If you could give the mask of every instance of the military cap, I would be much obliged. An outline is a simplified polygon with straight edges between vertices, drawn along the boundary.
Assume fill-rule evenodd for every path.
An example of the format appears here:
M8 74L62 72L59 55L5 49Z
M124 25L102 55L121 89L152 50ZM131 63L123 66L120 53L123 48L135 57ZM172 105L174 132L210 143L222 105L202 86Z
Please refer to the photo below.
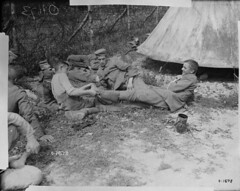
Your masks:
M106 53L106 49L102 48L98 50L93 53L97 56L105 55Z
M88 61L88 56L86 55L70 55L69 57L68 55L67 61L74 67L86 68L88 67L89 59Z

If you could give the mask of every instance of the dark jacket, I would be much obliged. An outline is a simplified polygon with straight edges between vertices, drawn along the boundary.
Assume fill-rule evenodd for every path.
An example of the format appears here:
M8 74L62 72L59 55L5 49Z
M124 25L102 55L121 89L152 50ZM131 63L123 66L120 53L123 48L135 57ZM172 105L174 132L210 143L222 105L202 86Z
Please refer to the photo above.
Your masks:
M97 73L99 76L100 80L103 84L106 83L108 88L113 90L117 90L127 84L129 78L133 77L138 75L139 73L137 69L131 67L131 65L123 61L122 61L120 57L111 57L113 58L109 59L105 67L104 68L100 67Z
M34 115L33 106L29 103L28 98L28 97L25 91L21 88L9 82L8 85L8 112L12 112L20 114L24 119L30 123L33 128L35 132L34 134L37 139L44 135L44 133L35 114Z

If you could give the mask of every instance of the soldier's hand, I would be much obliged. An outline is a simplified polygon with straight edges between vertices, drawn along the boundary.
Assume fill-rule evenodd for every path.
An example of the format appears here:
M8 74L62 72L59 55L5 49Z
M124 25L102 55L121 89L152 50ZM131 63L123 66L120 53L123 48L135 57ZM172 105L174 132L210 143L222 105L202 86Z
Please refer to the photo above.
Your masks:
M37 154L38 153L40 149L40 145L36 139L34 138L30 138L27 143L26 147L26 151L28 152Z
M45 142L50 142L51 143L55 141L53 137L50 135L46 135L42 136L39 140Z
M127 88L127 90L129 90L133 89L134 86L133 85L132 79L133 80L131 77L128 81Z
M128 90L134 89L133 88L133 84L129 83L128 82L127 89Z
M94 89L90 89L89 92L91 96L96 96L97 94L97 93Z
M100 79L98 75L96 77L96 82L100 82Z

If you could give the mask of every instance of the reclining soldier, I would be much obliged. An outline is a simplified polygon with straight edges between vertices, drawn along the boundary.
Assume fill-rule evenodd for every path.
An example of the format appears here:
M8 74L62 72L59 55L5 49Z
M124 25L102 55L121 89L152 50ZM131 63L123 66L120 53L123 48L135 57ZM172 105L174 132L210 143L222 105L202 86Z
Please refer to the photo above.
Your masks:
M131 89L133 85L132 86L132 82L133 78L139 75L139 72L137 68L133 68L129 63L125 62L121 56L115 56L109 59L106 58L106 50L104 49L100 49L98 53L97 59L98 59L100 65L98 70L97 73L98 77L99 75L100 85L107 89L118 90L122 90Z
M148 104L157 107L166 109L170 109L171 113L183 107L186 103L194 94L194 90L196 87L197 80L196 73L198 69L198 63L193 60L187 60L183 62L182 73L181 78L175 80L170 83L166 88L154 86L146 85L141 77L139 76L134 77L133 82L133 88L126 91L109 91L99 90L99 96L102 98L111 100L116 102L120 100L124 100L136 102L140 102Z
M90 69L89 68L89 61L86 55L70 55L67 59L67 60L71 67L71 70L68 71L67 75L71 83L74 87L82 87L82 86L87 84L88 83L97 83L99 80L98 76Z
M67 59L68 62L78 62L82 60L82 59L86 61L87 63L88 68L89 68L95 75L99 67L99 62L97 58L98 54L101 54L102 49L100 49L96 51L92 54L86 55L69 55Z

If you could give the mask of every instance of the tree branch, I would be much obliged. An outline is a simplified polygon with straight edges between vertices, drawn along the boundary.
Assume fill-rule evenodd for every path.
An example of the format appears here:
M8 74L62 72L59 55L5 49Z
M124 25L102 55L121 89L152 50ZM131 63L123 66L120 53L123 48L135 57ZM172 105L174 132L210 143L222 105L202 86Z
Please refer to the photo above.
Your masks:
M157 7L155 7L151 13L146 17L143 23L143 25L144 25L148 18L152 16L152 15L155 11L156 9L157 11Z
M109 32L112 31L112 30L116 24L127 12L127 8L125 8L125 9L122 13L116 20L112 26L109 30Z
M74 32L68 40L69 43L74 36L75 38L75 36L79 30L83 29L82 28L86 23L89 17L89 11L79 26Z

